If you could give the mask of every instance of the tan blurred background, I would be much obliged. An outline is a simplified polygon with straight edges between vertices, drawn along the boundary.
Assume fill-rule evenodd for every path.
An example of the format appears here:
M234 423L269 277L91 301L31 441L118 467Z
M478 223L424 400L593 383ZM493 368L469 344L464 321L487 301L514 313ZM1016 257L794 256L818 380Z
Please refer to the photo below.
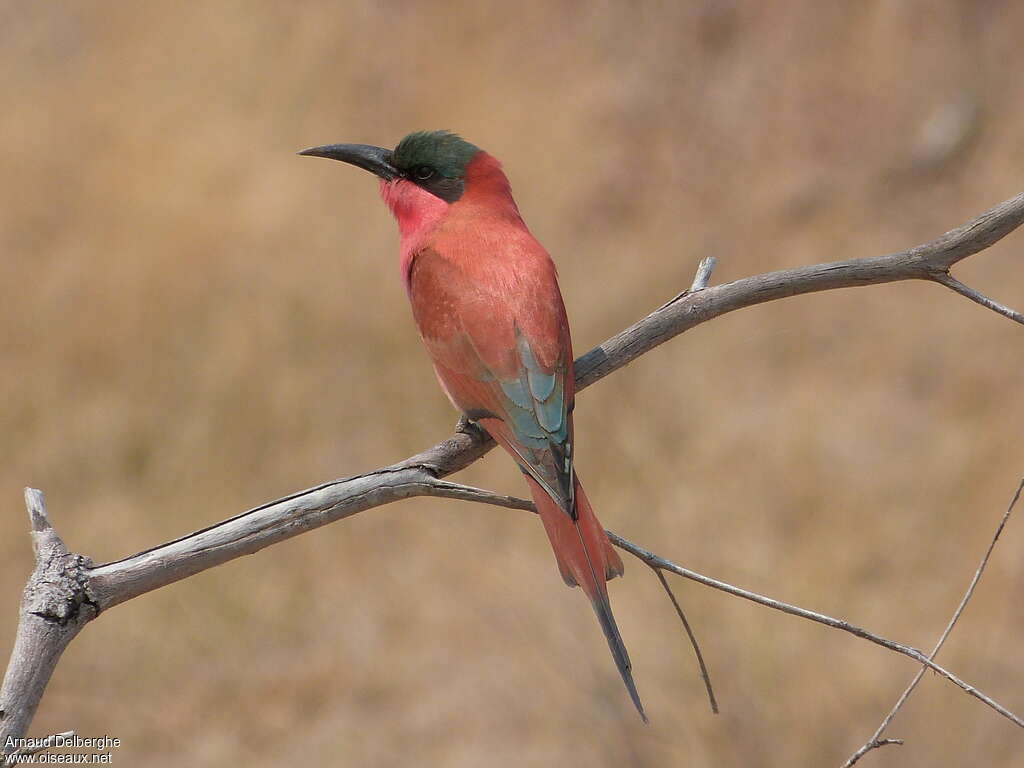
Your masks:
M74 550L112 560L313 483L394 462L448 434L455 420L420 350L396 271L397 232L367 175L293 152L336 140L392 145L411 129L454 128L504 160L526 220L555 257L580 354L687 287L700 256L720 256L716 281L820 261L877 255L927 240L1024 189L1024 5L1005 2L731 3L354 3L209 0L201 4L8 0L0 5L0 265L0 396L0 635L5 659L31 558L21 486L43 487L58 527ZM723 712L710 716L690 650L655 579L634 561L612 594L652 724L643 728L631 708L585 599L562 587L540 526L526 513L418 499L360 515L121 606L84 631L64 656L33 726L33 735L68 729L122 738L116 765L774 766L837 765L869 736L915 669L907 660L850 637L685 583L677 587L705 649ZM856 622L905 643L930 647L956 604L1023 469L1022 329L935 285L899 284L806 296L738 312L688 333L584 393L577 408L578 464L606 525L697 570ZM1024 519L1014 519L942 662L1013 709L1024 711ZM864 759L871 766L1021 765L1023 732L931 675L888 734L909 740ZM1024 306L1024 232L959 266L957 275L1011 305ZM495 452L459 479L513 493L525 490L510 461Z

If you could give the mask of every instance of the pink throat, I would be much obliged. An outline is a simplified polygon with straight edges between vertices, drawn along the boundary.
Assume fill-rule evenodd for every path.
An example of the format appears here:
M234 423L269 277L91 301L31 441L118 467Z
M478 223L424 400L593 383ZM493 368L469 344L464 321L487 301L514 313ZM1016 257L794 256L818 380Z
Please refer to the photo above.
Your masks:
M401 251L404 262L421 243L425 237L444 215L449 207L448 203L409 181L398 179L390 182L381 180L379 193L397 220L401 238Z
M525 227L512 197L508 181L501 169L500 162L485 152L479 151L466 168L464 195L456 203L450 204L411 182L400 178L389 182L383 180L379 183L381 196L397 220L401 239L400 250L402 275L407 282L412 258L433 236L442 220L454 213L453 209L461 210L461 215L478 219L498 217L519 227Z

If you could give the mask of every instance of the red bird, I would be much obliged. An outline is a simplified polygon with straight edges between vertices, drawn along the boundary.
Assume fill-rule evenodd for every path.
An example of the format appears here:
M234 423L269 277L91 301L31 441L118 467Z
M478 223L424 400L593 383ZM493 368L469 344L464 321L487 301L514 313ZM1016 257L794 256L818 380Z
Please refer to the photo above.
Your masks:
M480 425L516 460L527 481L566 585L581 587L591 601L625 685L643 720L647 720L633 680L629 658L611 610L605 581L623 573L623 564L595 515L573 467L574 360L568 322L552 260L524 223L498 160L449 131L415 132L405 137L393 151L369 145L341 144L316 147L299 153L343 161L372 172L380 178L380 194L398 221L401 238L401 271L419 331L432 360L439 382L453 404L469 419Z

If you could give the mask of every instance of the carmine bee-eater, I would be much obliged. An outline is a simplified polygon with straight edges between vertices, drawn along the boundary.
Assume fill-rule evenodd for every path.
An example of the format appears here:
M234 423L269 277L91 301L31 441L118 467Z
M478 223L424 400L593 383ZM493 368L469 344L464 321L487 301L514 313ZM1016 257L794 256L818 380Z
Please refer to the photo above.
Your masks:
M485 429L517 462L528 483L563 578L569 586L581 586L591 602L623 680L642 719L647 720L632 677L630 661L612 613L605 581L623 573L623 565L594 513L573 466L574 369L569 327L552 260L524 223L500 163L488 153L448 131L433 131L408 134L393 150L361 144L337 144L306 149L299 154L339 160L369 171L380 178L380 193L397 220L400 233L400 268L416 323L444 392L459 411Z

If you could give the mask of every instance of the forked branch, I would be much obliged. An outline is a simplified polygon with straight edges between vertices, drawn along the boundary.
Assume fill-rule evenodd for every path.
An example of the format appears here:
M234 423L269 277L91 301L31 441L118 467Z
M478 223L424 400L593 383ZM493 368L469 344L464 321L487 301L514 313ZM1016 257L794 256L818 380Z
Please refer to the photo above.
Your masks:
M0 745L24 736L50 676L64 648L84 625L110 607L275 543L354 514L404 498L426 495L480 501L518 509L529 503L440 480L477 460L495 444L482 430L468 424L440 444L397 464L352 477L331 481L260 506L186 536L114 562L94 567L85 557L68 552L47 522L41 531L35 518L46 519L40 496L33 522L33 537L37 544L37 567L26 587L16 641L0 693ZM682 332L734 310L804 293L914 279L938 282L1020 323L1021 316L952 279L948 270L959 261L992 245L1024 222L1024 195L1018 195L929 243L889 255L780 270L708 288L713 260L704 261L691 288L638 322L576 360L577 392ZM919 652L893 643L886 645L957 681ZM848 624L832 619L837 628L853 631Z
M1022 479L999 523L991 541L962 599L928 658L934 659L943 646L971 598L983 574L994 549L1024 489L1024 479ZM850 768L871 750L888 745L903 745L903 739L882 738L882 735L918 685L928 667L924 665L917 673L869 740L846 760L841 768Z

